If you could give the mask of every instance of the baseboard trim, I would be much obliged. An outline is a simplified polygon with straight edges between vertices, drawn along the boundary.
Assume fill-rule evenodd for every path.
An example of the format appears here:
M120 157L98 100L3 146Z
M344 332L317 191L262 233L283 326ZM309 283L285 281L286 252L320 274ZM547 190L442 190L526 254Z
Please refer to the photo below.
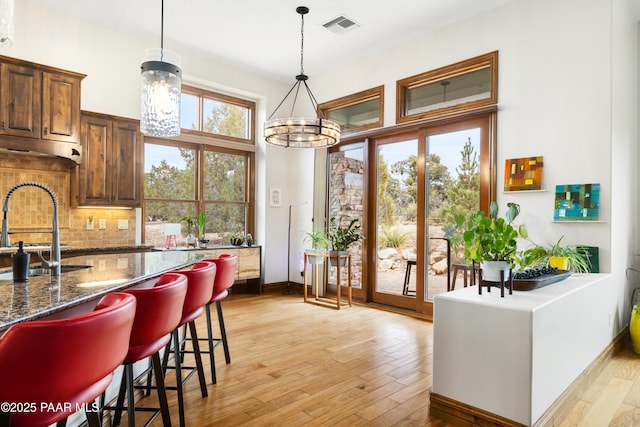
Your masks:
M274 282L266 284L266 283L262 285L262 293L268 293L283 292L289 289L293 293L291 294L302 295L302 284L291 282L289 287L287 281L282 282Z
M430 415L459 427L489 426L508 427L527 427L522 424L453 399L431 392L430 395Z
M550 427L559 425L573 407L588 388L596 379L613 356L620 351L628 342L628 327L622 330L614 339L570 385L533 425L533 427ZM489 425L501 427L520 427L524 425L489 412L435 393L430 392L430 414L434 417L461 427L485 426Z

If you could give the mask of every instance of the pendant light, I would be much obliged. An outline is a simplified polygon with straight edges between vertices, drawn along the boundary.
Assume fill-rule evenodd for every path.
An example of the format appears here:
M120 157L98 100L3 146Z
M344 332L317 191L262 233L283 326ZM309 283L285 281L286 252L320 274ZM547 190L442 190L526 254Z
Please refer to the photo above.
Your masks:
M318 148L327 147L337 144L340 138L340 125L333 121L323 118L318 108L318 104L307 83L308 76L304 74L304 15L310 11L304 6L296 7L296 11L301 17L301 49L300 74L296 76L296 81L285 97L276 108L264 125L265 138L268 143L279 146L301 148ZM290 116L292 115L301 85L305 89L311 101L312 106L317 115L315 118L300 117L272 118L278 110L292 93L294 93Z
M145 61L141 66L142 83L140 128L143 135L158 137L175 137L180 135L180 113L181 81L180 56L163 48L164 0L162 0L161 17L161 43L160 48L147 49Z
M0 47L8 46L12 44L13 40L14 30L14 24L13 20L14 10L14 0L0 0Z

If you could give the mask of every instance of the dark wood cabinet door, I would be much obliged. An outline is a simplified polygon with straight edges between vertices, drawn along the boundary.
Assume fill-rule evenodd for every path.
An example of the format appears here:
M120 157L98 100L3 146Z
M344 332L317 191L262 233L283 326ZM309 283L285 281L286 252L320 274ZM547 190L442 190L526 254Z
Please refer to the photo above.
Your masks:
M112 120L91 116L83 116L81 122L81 137L83 152L83 160L79 168L79 184L78 205L93 205L106 206L111 204L112 182L111 176L112 172L111 156L112 148Z
M1 63L0 68L0 134L36 138L40 138L41 130L41 95L42 71L9 63Z
M77 184L77 195L75 199L77 206L101 206L140 207L142 203L143 182L142 169L143 148L141 134L139 130L139 121L91 112L83 112L81 120L81 140L83 152L82 164L78 167Z
M138 121L116 120L113 123L113 145L112 196L112 204L119 206L136 207L141 206L142 196L143 179L141 175L142 171L142 160L143 150L141 137Z
M79 78L65 75L48 72L43 72L42 107L42 139L66 142L80 142L80 90L81 82Z

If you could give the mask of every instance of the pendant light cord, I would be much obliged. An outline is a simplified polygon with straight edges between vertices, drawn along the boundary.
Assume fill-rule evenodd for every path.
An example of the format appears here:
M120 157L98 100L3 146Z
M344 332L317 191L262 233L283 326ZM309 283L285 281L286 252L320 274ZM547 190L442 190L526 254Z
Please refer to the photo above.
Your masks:
M162 0L161 3L161 40L160 47L161 45L160 57L160 61L163 62L163 58L164 50L163 46L164 32L164 0Z
M304 75L304 14L301 14L301 42L300 63L300 75Z

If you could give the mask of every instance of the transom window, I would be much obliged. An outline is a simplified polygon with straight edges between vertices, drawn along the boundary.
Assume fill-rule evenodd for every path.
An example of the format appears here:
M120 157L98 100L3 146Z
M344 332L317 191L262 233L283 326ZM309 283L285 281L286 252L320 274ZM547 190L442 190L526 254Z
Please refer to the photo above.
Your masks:
M255 107L255 103L245 100L211 92L188 86L183 86L181 98L181 127L184 132L191 133L204 133L243 142L253 143Z
M384 86L379 86L370 89L320 104L319 109L327 119L332 120L340 124L342 133L352 133L369 129L378 128L383 126L384 97Z
M470 110L477 108L497 104L498 51L493 52L397 81L396 87L398 100L397 105L396 119L397 123L401 123L443 116Z

